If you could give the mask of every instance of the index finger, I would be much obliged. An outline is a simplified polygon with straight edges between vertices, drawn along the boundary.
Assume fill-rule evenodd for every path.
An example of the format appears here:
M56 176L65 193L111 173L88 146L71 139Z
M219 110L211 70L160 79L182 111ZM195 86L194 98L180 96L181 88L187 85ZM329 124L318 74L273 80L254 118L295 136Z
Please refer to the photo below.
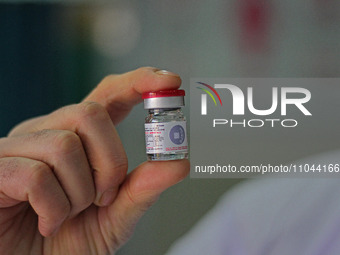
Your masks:
M165 70L161 70L151 67L144 67L119 75L111 75L104 78L101 82L83 101L94 101L104 106L109 113L114 124L117 124L125 118L135 104L142 102L141 95L143 92L175 89L179 88L181 84L181 79L179 75Z

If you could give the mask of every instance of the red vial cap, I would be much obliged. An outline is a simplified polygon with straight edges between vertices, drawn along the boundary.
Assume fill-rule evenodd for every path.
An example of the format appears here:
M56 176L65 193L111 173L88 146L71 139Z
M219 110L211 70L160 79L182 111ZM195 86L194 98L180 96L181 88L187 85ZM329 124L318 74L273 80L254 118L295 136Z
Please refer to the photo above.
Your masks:
M185 90L164 90L164 91L146 92L142 94L142 99L154 98L165 97L172 97L181 96L185 96Z

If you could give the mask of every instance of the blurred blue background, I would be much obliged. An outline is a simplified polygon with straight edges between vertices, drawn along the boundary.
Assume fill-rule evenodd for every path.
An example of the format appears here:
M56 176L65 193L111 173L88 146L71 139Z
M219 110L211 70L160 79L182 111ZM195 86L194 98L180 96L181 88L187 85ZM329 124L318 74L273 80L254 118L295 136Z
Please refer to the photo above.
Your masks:
M179 1L134 0L130 1L77 1L0 1L0 134L4 137L14 125L25 119L50 112L63 105L79 102L106 74L125 72L143 66L153 66L179 73L183 80L183 88L189 90L189 77L340 77L340 2L327 0L285 1L254 0L210 1L197 0ZM138 226L132 239L117 253L144 255L163 254L173 242L188 230L217 200L221 195L240 180L186 180L163 194L158 202L146 215ZM144 150L143 121L145 113L141 105L134 109L126 121L117 127L129 157L130 170L145 159Z

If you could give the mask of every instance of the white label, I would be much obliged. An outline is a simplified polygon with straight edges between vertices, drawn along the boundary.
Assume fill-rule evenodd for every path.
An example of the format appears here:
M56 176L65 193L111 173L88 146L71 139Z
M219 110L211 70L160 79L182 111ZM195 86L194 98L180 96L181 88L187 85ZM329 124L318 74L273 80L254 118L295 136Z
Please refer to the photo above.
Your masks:
M145 123L145 130L146 150L147 154L160 153L182 152L186 152L188 150L186 130L186 122L184 121L177 122L173 122L157 123Z

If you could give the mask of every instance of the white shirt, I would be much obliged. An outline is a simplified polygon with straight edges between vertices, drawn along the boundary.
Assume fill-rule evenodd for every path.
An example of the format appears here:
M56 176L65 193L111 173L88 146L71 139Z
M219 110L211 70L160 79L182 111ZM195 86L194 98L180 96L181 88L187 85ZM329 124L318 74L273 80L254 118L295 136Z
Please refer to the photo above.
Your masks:
M340 173L338 178L329 179L313 178L271 178L255 179L246 181L224 196L214 208L188 233L171 247L167 255L282 255L340 255ZM340 150L330 153L310 158L308 162L322 163L339 162L340 158Z

